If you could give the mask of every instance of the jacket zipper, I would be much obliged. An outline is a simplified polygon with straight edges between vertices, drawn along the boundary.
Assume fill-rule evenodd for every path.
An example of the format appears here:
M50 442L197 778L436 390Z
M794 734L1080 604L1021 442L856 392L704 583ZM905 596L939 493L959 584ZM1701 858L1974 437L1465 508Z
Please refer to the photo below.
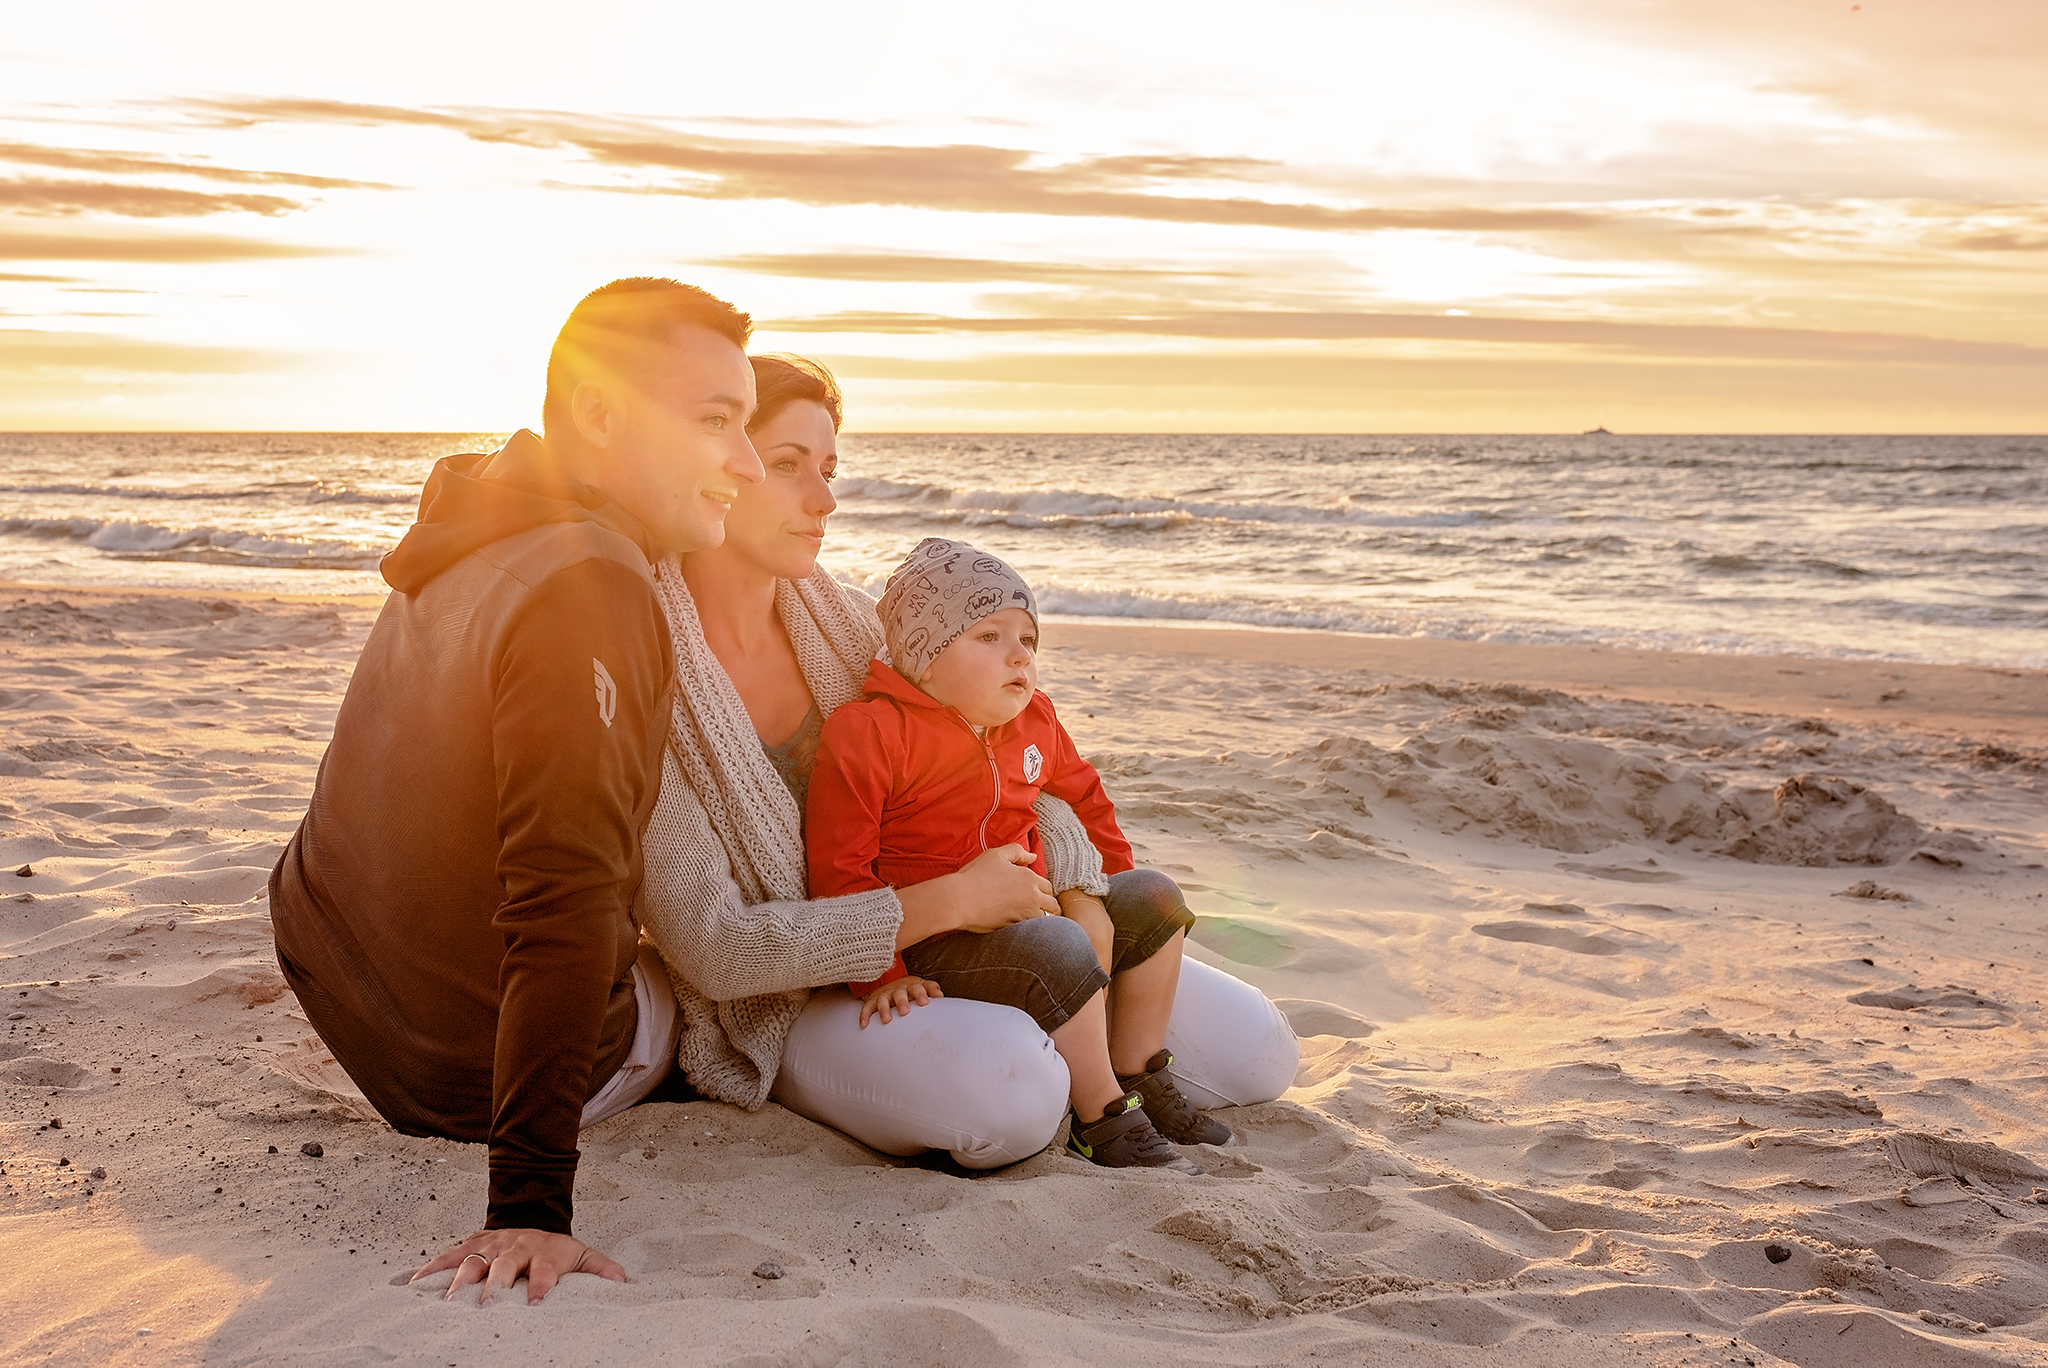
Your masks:
M987 823L999 812L1001 797L1001 785L999 768L992 748L987 741L985 735L975 734L972 724L967 723L964 717L955 710L955 715L970 732L983 750L989 765L993 787L991 807L980 823L978 837L981 850L985 852L990 848L987 843Z

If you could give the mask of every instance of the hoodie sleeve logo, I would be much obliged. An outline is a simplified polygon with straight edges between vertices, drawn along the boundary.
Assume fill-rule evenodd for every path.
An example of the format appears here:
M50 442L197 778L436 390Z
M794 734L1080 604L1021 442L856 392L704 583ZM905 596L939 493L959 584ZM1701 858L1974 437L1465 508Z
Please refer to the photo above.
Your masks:
M595 693L598 716L607 729L612 726L617 706L617 690L613 679L603 662L593 657Z
M1035 744L1029 744L1022 755L1024 777L1027 783L1036 783L1041 775L1044 761L1042 753Z

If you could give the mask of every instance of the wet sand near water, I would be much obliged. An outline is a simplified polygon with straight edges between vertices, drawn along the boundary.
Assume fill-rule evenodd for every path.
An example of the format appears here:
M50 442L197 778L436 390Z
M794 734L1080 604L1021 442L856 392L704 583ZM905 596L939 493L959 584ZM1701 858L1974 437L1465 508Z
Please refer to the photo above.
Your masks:
M1140 626L1103 620L1054 622L1047 649L1118 650L1169 656L1187 655L1437 679L1492 680L1613 697L1717 707L1739 712L1814 717L1918 731L1951 730L2037 747L2048 744L2048 672L1987 665L1945 665L1803 657L1693 654L1557 645L1460 641L1214 627Z

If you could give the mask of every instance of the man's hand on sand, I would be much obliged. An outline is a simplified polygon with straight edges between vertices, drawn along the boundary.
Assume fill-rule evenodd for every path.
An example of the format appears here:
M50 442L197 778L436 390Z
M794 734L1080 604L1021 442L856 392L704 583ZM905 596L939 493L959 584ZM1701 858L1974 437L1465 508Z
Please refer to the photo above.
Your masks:
M627 1281L621 1265L570 1236L531 1229L495 1229L481 1231L436 1257L413 1275L412 1283L450 1267L457 1271L444 1297L451 1299L464 1287L483 1282L477 1304L486 1304L497 1291L510 1288L522 1274L527 1277L529 1306L543 1299L563 1275L582 1272L617 1282Z

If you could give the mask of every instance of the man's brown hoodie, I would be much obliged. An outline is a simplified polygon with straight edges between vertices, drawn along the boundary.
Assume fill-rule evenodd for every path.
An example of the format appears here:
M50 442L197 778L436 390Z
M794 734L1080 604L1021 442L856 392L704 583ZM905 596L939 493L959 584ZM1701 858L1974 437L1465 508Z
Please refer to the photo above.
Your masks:
M400 1131L490 1144L489 1226L569 1231L581 1107L624 1061L637 1023L631 972L638 934L630 912L642 878L640 835L657 796L673 669L666 624L654 595L644 529L604 493L568 478L542 440L522 430L500 452L440 460L424 488L419 519L381 566L393 590L369 637L336 721L307 813L270 879L271 904L280 963L315 1029L376 1108Z

